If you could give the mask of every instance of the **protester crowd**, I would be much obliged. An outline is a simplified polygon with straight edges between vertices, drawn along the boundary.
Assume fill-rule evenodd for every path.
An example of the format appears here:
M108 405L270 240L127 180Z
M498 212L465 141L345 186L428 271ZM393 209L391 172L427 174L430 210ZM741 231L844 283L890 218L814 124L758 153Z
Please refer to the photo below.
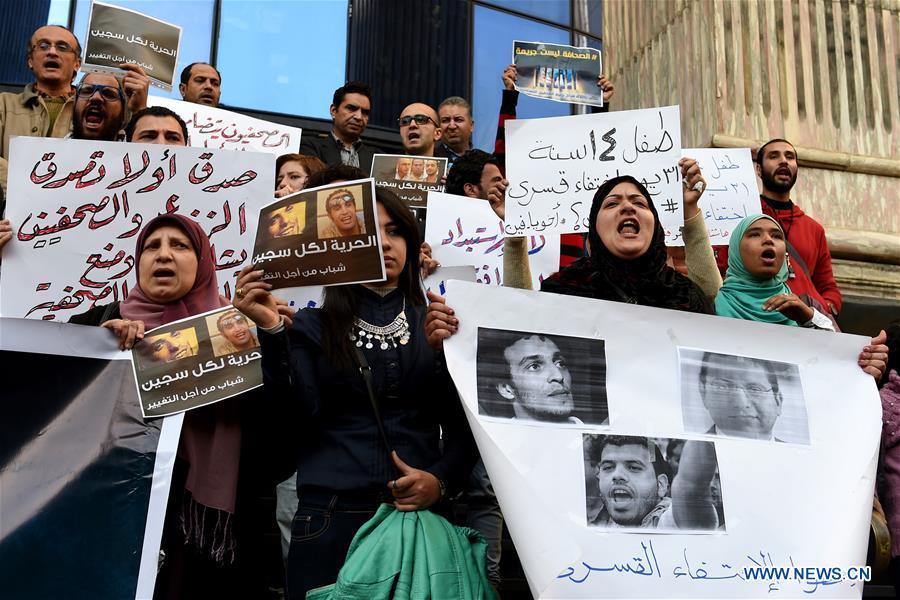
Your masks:
M442 297L423 293L422 278L437 267L410 211L394 193L378 188L375 199L386 276L383 282L327 287L321 308L291 310L253 264L241 270L225 327L237 327L244 316L257 324L265 387L186 414L166 520L156 598L265 597L265 583L256 554L261 544L259 524L243 515L253 495L277 489L277 521L281 531L288 598L302 598L310 590L335 581L355 535L386 503L403 512L427 509L480 532L488 546L475 568L487 577L483 597L499 589L503 517L443 359L442 344L457 331L460 322ZM755 159L763 214L746 216L726 247L712 247L698 203L707 183L696 161L686 157L678 164L683 184L686 273L673 267L656 207L646 187L630 173L606 181L594 195L587 234L563 234L560 270L541 284L541 291L797 327L836 330L842 303L822 226L793 203L799 172L797 151L789 141L775 138L758 148ZM75 85L82 51L78 39L65 27L45 26L34 31L25 57L35 79L20 94L0 93L0 193L7 193L10 139L16 135L180 145L190 143L185 121L166 107L147 107L149 79L140 66L122 64L123 76L89 72ZM152 328L226 305L219 289L209 238L195 219L167 213L144 224L134 252L137 284L124 300L97 305L69 322L105 328L128 350ZM412 101L396 118L404 153L414 156L399 178L428 182L430 156L449 159L446 192L487 201L502 220L506 195L504 123L516 117L515 65L502 72L503 93L493 154L472 147L474 124L470 102L454 95L435 107ZM647 475L653 503L617 510L602 471L617 469L615 456L640 443L632 439L600 439L586 452L599 477L595 519L646 527L697 524L714 530L722 520L714 469L693 469L710 450L710 443L672 440L656 446L657 459ZM327 184L367 178L377 149L363 139L377 91L365 83L350 82L335 91L330 108L332 128L326 137L305 136L298 152L277 158L275 198ZM879 489L894 535L894 556L900 555L900 476L896 425L900 415L900 376L896 364L899 325L893 324L860 350L858 365L881 385L885 403L884 468ZM213 65L195 62L183 69L179 89L185 101L216 107L227 88ZM531 289L526 238L509 236L504 243L504 281L507 286ZM344 220L359 233L355 210L338 198L325 204L338 236ZM707 510L691 514L677 500L688 488L701 489ZM397 341L368 350L351 341L359 330ZM280 213L264 224L275 237L293 233L291 217ZM15 224L1 220L0 249L14 241ZM608 102L615 96L613 83L601 76L597 84ZM267 405L265 421L241 408L251 403Z

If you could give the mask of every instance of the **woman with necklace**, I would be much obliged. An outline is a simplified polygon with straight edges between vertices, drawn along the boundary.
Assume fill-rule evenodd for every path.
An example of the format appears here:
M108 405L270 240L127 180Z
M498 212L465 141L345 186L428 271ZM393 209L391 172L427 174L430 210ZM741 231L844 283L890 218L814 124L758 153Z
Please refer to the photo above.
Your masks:
M299 505L293 524L287 567L288 598L304 598L307 591L335 581L355 532L387 501L403 512L434 507L449 491L465 484L474 462L474 444L460 404L441 356L428 346L424 332L425 300L419 277L419 234L410 212L393 193L377 189L376 196L386 276L384 283L326 287L323 308L300 310L290 330L282 327L270 285L262 281L262 272L244 268L238 279L235 306L259 325L266 396L274 402L277 422L292 429L291 435L272 435L273 439L293 441L293 446L275 454L296 460ZM372 371L374 393L387 440L395 452L389 456L367 389L359 354Z

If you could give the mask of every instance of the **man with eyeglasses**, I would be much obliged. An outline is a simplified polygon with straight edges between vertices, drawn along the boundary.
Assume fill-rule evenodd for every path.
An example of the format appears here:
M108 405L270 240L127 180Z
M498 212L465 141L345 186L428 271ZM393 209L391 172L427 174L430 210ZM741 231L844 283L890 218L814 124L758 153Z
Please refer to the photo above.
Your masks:
M348 189L338 189L328 195L325 205L326 211L331 223L320 230L319 237L323 239L359 235L365 234L365 228L358 211L355 197Z
M81 47L76 37L65 27L54 25L37 28L29 41L26 57L27 63L35 78L33 83L27 85L21 94L5 93L0 94L0 137L2 141L0 148L0 186L6 191L10 139L15 136L65 137L72 129L75 104L75 89L72 84L81 65ZM132 111L145 107L149 80L141 68L133 65L121 65L126 72L123 82L125 96Z
M35 136L64 137L70 130L74 104L74 89L72 83L80 66L81 47L76 37L66 28L59 26L45 26L37 29L30 38L26 53L26 61L35 78L34 82L27 85L21 93L17 94L7 92L0 94L0 135L2 139L0 150L0 183L5 192L7 176L10 139L16 135Z
M714 424L706 433L726 436L783 442L773 436L773 429L782 411L783 395L779 382L779 363L755 358L704 352L699 373L699 395Z
M361 82L352 81L335 90L330 108L330 113L333 120L333 127L329 134L314 137L304 135L301 142L300 154L317 157L330 167L341 164L361 169L366 173L370 173L373 157L381 150L363 142L361 138L368 124L371 107L371 89L369 85Z
M435 156L435 146L442 136L442 131L438 123L438 116L435 110L426 104L418 103L413 103L403 110L398 120L401 139L406 154L418 156L431 157Z

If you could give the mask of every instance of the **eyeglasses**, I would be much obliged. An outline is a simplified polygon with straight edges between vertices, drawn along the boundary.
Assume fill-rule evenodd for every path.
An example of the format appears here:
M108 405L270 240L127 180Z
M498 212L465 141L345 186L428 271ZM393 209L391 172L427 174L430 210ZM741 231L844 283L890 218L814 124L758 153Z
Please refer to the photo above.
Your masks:
M247 322L246 319L243 315L236 315L223 319L220 323L222 329L232 329L235 325Z
M68 43L64 41L60 42L52 42L45 40L41 40L31 48L32 50L37 49L47 53L50 49L55 47L60 52L65 53L70 52L75 53L74 48Z
M326 211L330 211L340 207L341 205L348 206L355 206L355 200L353 196L348 194L329 200L326 207Z
M708 386L714 391L726 393L734 393L742 390L749 395L760 396L767 394L773 391L773 387L765 387L764 385L752 382L742 384L733 382L728 380L716 379L712 379L708 382Z
M414 121L419 125L423 125L430 122L436 126L438 125L432 118L426 115L422 114L418 114L414 115L409 115L403 116L398 119L398 123L400 127L404 127L409 126L412 121Z
M98 90L103 100L110 102L120 100L122 99L121 91L118 86L112 86L100 84L95 84L93 85L85 85L79 86L77 93L78 97L84 99L91 98Z

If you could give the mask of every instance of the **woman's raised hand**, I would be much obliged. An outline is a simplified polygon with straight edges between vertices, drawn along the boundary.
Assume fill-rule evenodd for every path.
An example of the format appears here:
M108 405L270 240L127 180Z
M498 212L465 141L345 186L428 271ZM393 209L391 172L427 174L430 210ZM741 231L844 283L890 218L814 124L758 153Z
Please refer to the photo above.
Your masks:
M699 200L703 193L706 187L706 182L701 172L699 164L693 159L688 157L684 157L679 160L678 164L681 170L683 186L683 201L684 205L683 210L685 219L693 218L700 211L698 205Z

